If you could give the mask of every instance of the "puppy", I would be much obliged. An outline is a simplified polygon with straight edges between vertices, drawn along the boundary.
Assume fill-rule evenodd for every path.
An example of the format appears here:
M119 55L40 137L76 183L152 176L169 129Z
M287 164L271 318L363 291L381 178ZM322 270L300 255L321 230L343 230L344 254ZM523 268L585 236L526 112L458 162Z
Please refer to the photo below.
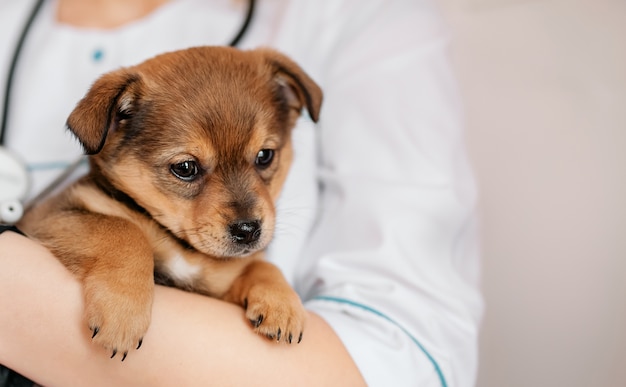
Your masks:
M83 283L86 322L93 333L93 340L124 360L130 350L139 347L150 323L155 281L241 305L255 330L273 340L286 343L301 342L306 314L299 298L276 267L263 260L264 250L272 238L275 221L275 204L292 160L291 130L304 107L315 122L318 118L322 99L321 89L298 65L283 55L268 49L245 51L222 47L199 47L160 55L141 64L106 74L99 78L69 116L67 125L89 155L90 173L66 189L29 211L19 226L30 236L43 244Z

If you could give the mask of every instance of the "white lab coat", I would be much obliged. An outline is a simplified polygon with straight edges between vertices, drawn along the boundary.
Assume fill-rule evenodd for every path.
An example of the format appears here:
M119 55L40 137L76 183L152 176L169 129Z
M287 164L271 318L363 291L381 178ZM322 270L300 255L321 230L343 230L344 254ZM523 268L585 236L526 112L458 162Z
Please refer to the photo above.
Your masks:
M296 160L279 203L276 237L268 257L278 264L312 310L324 317L334 327L370 386L471 386L475 382L477 363L477 338L482 309L476 236L475 190L465 155L459 101L447 56L448 35L432 3L427 0L260 0L252 23L240 47L272 46L292 57L319 83L325 93L320 122L315 126L304 114L294 131ZM234 36L242 22L247 2L226 0L182 0L171 2L142 20L112 31L82 30L57 24L54 20L55 1L47 1L28 36L17 68L6 144L23 158L35 176L31 197L82 151L78 144L64 128L65 119L93 81L104 72L137 63L158 53L198 45L224 45ZM0 74L6 74L10 57L33 1L0 0Z

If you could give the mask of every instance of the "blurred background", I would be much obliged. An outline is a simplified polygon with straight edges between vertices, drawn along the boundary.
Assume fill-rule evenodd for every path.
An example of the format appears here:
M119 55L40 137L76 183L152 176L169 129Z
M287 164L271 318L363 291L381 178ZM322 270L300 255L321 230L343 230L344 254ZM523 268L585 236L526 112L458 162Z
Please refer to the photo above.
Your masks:
M465 102L469 151L481 190L483 265L483 287L487 305L481 339L481 363L478 387L626 387L626 0L439 0L453 35L453 58Z

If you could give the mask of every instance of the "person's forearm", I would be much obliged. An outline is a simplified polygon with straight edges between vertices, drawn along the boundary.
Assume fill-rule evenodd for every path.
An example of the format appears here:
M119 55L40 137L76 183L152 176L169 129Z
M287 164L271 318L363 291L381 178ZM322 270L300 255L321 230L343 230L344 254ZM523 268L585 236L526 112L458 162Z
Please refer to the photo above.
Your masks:
M331 328L317 315L310 313L303 340L300 344L277 344L254 334L240 307L206 297L163 287L156 287L152 323L140 349L130 353L123 363L119 357L110 360L107 352L91 343L89 331L82 318L82 295L79 282L44 248L16 234L5 233L0 236L0 356L0 362L45 385L91 385L148 385L152 386L191 385L256 385L289 386L322 385L355 386L365 384L354 363Z

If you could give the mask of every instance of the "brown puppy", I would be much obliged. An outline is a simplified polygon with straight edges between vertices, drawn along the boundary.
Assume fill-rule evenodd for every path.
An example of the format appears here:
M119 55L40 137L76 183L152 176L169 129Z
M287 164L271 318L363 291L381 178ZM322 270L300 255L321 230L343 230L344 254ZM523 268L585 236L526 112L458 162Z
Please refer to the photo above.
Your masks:
M305 322L305 311L299 298L276 267L263 260L263 251L271 240L275 221L275 203L292 161L291 130L303 107L317 121L322 98L322 91L295 63L279 53L269 50L242 51L221 47L200 47L161 55L135 66L108 73L98 79L68 118L67 124L90 156L90 173L56 196L42 203L26 214L19 227L46 246L81 280L84 287L85 317L96 342L125 358L129 350L139 347L149 325L155 281L218 298L241 305L256 331L274 340L290 343L300 341Z

